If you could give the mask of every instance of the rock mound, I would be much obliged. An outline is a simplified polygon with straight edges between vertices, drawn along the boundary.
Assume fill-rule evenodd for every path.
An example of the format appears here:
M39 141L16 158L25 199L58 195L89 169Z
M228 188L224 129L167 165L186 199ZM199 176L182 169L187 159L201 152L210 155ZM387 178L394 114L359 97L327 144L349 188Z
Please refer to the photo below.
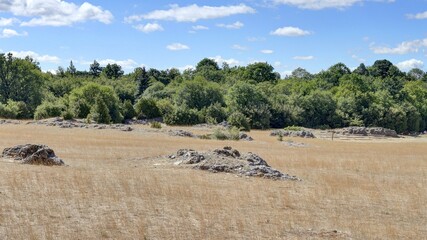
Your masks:
M168 132L170 136L188 137L195 137L194 134L188 131L182 130L169 130Z
M169 156L169 158L176 160L175 165L189 165L196 169L211 171L215 173L222 172L232 173L243 176L250 176L267 178L277 180L299 180L297 177L288 175L270 167L264 159L257 155L251 152L242 154L237 150L230 147L225 147L222 149L216 149L212 151L204 152L200 152L190 149L182 149L178 150L176 155Z
M44 165L50 166L57 165L64 165L64 163L61 159L57 157L52 149L45 145L27 144L25 145L18 145L10 148L6 148L3 150L2 157L14 158L16 160L22 161L23 164Z
M395 130L379 127L367 127L369 128L363 127L347 127L338 132L344 135L354 135L371 136L375 136L394 137L398 138L398 135Z
M273 130L270 134L270 136L280 136L280 135L284 137L294 137L311 138L315 138L315 136L311 131L307 130L293 131L289 130L285 130L279 129L281 130Z

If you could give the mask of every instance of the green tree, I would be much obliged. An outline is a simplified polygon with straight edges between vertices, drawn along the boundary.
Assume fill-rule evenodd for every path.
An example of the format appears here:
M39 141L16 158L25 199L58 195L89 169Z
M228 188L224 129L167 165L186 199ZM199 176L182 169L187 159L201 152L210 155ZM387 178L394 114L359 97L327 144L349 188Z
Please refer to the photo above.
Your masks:
M103 68L100 65L95 59L94 62L91 64L90 65L89 74L93 76L94 78L99 77L102 72Z
M107 64L107 66L102 71L108 79L117 79L123 76L124 72L121 66L115 63L111 64Z
M274 69L270 64L262 62L256 62L258 63L249 64L246 68L243 77L245 80L252 81L256 83L258 83L266 81L274 82L279 79L276 78L277 75L273 72Z
M67 69L66 73L67 73L73 76L77 73L77 70L73 63L73 62L71 59L69 67Z
M175 95L174 94L174 99L177 105L185 105L191 109L193 108L199 110L203 108L208 107L215 103L224 104L223 96L223 92L219 84L212 82L207 81L200 77L196 77L196 79L191 81L185 81L179 85Z
M91 111L92 106L94 106L98 100L98 104L103 105L104 102L107 107L109 115L112 121L115 123L121 122L124 119L120 112L120 104L119 99L114 91L112 87L106 86L101 85L96 83L89 83L85 85L72 91L69 96L69 105L70 109L74 116L81 118L86 118Z
M266 97L253 85L248 83L243 82L239 82L232 86L229 90L226 99L227 104L230 113L236 112L240 112L246 116L250 120L250 124L252 128L259 128L264 129L269 128L270 124L270 118L271 116L269 103Z

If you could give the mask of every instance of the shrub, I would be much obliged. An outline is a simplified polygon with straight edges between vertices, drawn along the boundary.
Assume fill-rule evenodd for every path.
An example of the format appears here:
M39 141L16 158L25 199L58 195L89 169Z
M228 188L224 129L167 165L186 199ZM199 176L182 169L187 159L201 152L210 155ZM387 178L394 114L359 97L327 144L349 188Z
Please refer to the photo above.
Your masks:
M111 123L111 118L109 114L107 105L105 103L102 99L103 98L97 98L94 106L92 107L90 112L88 116L87 115L88 122L93 121L97 122L98 123L103 123L107 124Z
M243 113L239 112L234 112L229 116L227 120L229 124L236 127L241 130L248 131L250 131L250 127L249 120Z
M239 130L237 127L232 127L231 129L225 130L218 128L216 128L211 136L211 138L219 140L239 140L240 131Z
M61 113L61 117L62 116L64 120L72 120L74 117L73 113L69 110L68 109L64 111Z
M34 115L34 119L37 120L53 117L56 117L61 116L62 112L66 109L66 106L62 103L58 101L55 102L45 101L42 104L37 107L35 112Z
M161 129L162 127L160 122L154 121L152 123L151 121L150 127L152 128Z
M136 116L136 112L130 100L125 100L122 105L122 114L125 120L126 119L131 119Z
M284 128L284 130L289 131L302 131L303 129L302 127L293 125L292 126L288 126Z
M29 113L29 112L25 103L21 101L17 101L9 100L8 99L7 104L4 104L0 103L0 117L12 119L20 119L28 117Z
M156 104L155 100L151 98L147 98L141 97L138 101L135 106L135 110L137 118L141 119L144 118L150 119L160 117L161 115L160 111Z
M199 118L198 111L195 109L191 109L184 105L183 106L175 107L173 111L169 113L164 116L164 122L169 125L192 125L200 123Z
M122 122L123 118L120 112L119 99L116 94L112 88L108 86L104 86L96 83L88 83L82 87L74 90L70 93L69 99L70 111L72 111L73 115L80 118L86 118L91 113L93 113L90 118L98 118L96 115L100 109L103 114L105 109L100 108L104 108L104 103L111 121L117 123ZM105 116L100 116L102 122L106 122L108 118ZM99 109L97 110L93 109L96 104Z
M206 108L205 113L205 120L206 122L211 124L215 124L219 123L223 121L227 118L227 115L225 109L219 102L215 103Z

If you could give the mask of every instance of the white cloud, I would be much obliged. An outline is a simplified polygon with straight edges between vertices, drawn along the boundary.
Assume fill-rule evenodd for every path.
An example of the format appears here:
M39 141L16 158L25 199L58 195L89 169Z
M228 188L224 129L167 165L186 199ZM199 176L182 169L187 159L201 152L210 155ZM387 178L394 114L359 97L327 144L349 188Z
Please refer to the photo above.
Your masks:
M304 9L318 10L326 8L336 8L341 9L349 7L357 3L362 2L364 1L362 0L271 0L276 4L283 4L296 6L296 7Z
M81 5L79 5L61 0L12 0L14 1L9 1L5 4L0 4L0 11L9 12L16 16L31 17L29 21L21 23L21 26L69 26L79 22L84 22L90 20L95 20L107 24L112 22L113 16L110 12L102 9L101 7L92 5L86 1Z
M221 6L217 7L211 6L198 6L197 4L193 4L188 6L182 7L176 4L171 5L169 10L156 10L143 15L133 15L125 18L125 22L131 23L136 21L140 21L144 19L157 20L168 20L180 22L195 22L202 19L212 19L225 17L238 14L244 14L255 13L254 9L244 4L227 6Z
M259 42L267 40L263 37L249 37L247 40L250 42Z
M217 24L218 28L219 27L230 29L239 29L243 27L244 25L244 24L238 21L237 22L230 24Z
M262 50L259 52L266 54L271 54L275 52L272 50L264 49L266 50Z
M156 23L148 23L145 25L141 24L134 26L133 27L139 31L146 33L148 33L158 31L162 31L164 30L162 26L160 24Z
M133 69L137 67L142 67L145 65L143 64L139 64L135 61L132 59L123 60L105 59L96 59L96 60L101 66L105 66L109 64L115 64L119 65L124 69ZM79 63L83 65L89 65L93 63L93 61L80 61Z
M365 60L367 59L364 59L354 54L351 56L351 57L357 61L362 63L367 61Z
M97 61L101 66L105 66L109 64L114 64L114 63L121 66L122 68L127 69L133 69L139 66L139 64L135 61L131 59L123 60L104 59L103 59L101 60L97 60ZM90 62L91 65L94 62Z
M272 35L283 36L295 37L300 36L310 35L311 34L309 31L303 30L299 28L289 26L291 27L285 27L276 29L276 30L271 32L270 34Z
M175 51L184 50L191 49L188 46L180 43L175 43L168 45L166 48L172 51Z
M409 60L400 62L395 65L401 70L404 71L412 70L410 69L417 68L423 68L424 66L424 62L420 60L415 59L411 59Z
M195 25L197 26L192 26L192 29L197 31L200 30L208 30L209 28L205 26L201 25Z
M20 52L15 51L11 51L9 52L13 54L13 56L20 58L24 58L28 56L39 62L43 62L54 63L58 64L61 61L59 57L55 56L45 55L41 55L32 51L18 51Z
M26 36L29 34L26 32L18 33L18 32L12 29L3 29L1 33L0 34L0 38L8 38L22 36Z
M292 58L295 60L313 60L314 58L314 56L296 56Z
M225 59L220 56L217 56L209 58L215 61L220 65L223 65L221 64L226 63L231 66L236 66L240 64L241 63L237 60L232 58L228 59Z
M4 17L0 18L0 27L11 26L15 23L19 22L19 20L15 18L2 18Z
M424 12L415 14L410 14L406 15L409 17L407 18L414 19L427 19L427 11Z
M401 55L413 52L418 52L420 48L426 48L427 46L427 38L420 40L409 41L400 43L397 47L393 48L380 46L380 47L376 46L373 44L371 45L371 49L374 53L379 54L399 54Z
M283 66L281 65L283 64L279 61L276 61L276 63L275 61L273 65L275 68Z
M176 68L182 72L189 69L194 69L196 68L192 65L187 65L185 66Z
M234 44L232 47L232 49L243 51L246 51L247 49L247 47L242 46L238 44Z

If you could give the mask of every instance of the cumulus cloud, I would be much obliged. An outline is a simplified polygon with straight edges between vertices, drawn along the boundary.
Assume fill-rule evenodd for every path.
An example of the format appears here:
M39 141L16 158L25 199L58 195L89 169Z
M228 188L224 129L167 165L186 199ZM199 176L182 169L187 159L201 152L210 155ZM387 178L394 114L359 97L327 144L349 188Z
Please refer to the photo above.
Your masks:
M357 61L362 63L367 61L366 60L366 59L360 57L354 54L351 56L351 57Z
M18 33L18 32L12 29L3 29L1 33L0 34L0 38L7 38L23 36L27 36L29 34L26 32Z
M190 49L189 46L179 43L175 43L168 45L166 48L172 51L186 50Z
M74 3L61 0L12 0L5 3L0 3L0 11L9 12L15 16L27 17L32 18L28 21L22 22L20 26L69 26L79 22L84 22L89 20L93 20L108 24L112 22L113 16L109 11L105 10L98 6L95 6L87 2L80 5Z
M293 59L296 60L313 60L314 58L314 56L294 56Z
M16 23L20 21L16 18L2 18L4 17L0 18L0 27L12 26L15 22Z
M31 51L10 51L10 53L12 53L14 57L23 58L29 56L35 60L39 62L43 62L54 63L58 64L61 60L60 58L56 56L46 55L41 55L35 52Z
M271 0L276 4L283 4L296 6L296 7L304 9L318 10L328 8L336 8L341 9L349 7L357 3L362 2L364 1L362 0Z
M410 14L406 15L409 17L407 18L414 19L427 19L427 11L424 12L415 14Z
M133 27L139 31L146 33L148 33L158 31L162 31L164 30L162 26L160 24L156 23L148 23L144 25L142 24L141 24L134 26Z
M410 53L414 52L418 52L421 48L426 48L427 46L427 38L420 40L408 41L400 43L398 46L393 48L381 46L376 46L373 44L371 45L371 49L374 53L379 54L397 54L401 55Z
M238 44L234 44L232 47L232 49L243 51L246 51L247 49L247 47L242 46Z
M109 64L115 64L119 65L123 68L126 69L133 69L137 67L138 67L138 63L132 59L122 60L107 59L103 59L101 60L97 60L97 61L100 65L105 66ZM92 64L93 62L89 63Z
M244 4L227 6L220 6L216 7L212 6L198 6L197 4L193 4L188 6L182 7L176 4L171 5L169 10L156 10L143 15L133 15L125 18L125 22L131 23L136 21L140 21L144 19L155 20L167 20L181 22L195 22L202 19L212 19L225 17L233 15L255 13L254 9Z
M237 22L230 24L217 24L218 28L219 27L230 29L239 29L243 27L244 25L244 24L238 21Z
M208 30L209 28L205 26L201 25L195 25L197 26L192 26L192 29L197 31L200 30Z
M280 36L285 36L294 37L310 35L311 33L308 31L300 29L300 28L289 26L290 27L285 27L279 28L274 31L273 31L269 34L273 35Z
M396 64L396 65L400 70L405 71L412 70L410 69L417 68L423 68L424 66L424 62L420 60L415 59L411 59L409 60L403 61Z
M220 65L223 65L221 64L226 63L231 66L236 66L240 64L241 63L237 60L232 58L228 59L224 59L224 58L220 56L217 56L209 58L215 61Z
M266 50L262 50L259 52L266 54L271 54L275 52L272 50L264 49Z

